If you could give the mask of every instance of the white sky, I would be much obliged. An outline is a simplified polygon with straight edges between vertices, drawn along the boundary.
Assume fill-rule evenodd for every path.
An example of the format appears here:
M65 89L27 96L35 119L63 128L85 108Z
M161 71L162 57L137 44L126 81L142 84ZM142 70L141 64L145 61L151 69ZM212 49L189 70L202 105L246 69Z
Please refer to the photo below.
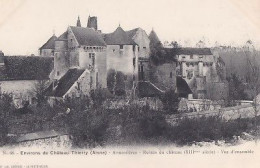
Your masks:
M198 41L203 38L211 44L214 44L216 40L221 44L242 45L250 38L256 46L260 47L260 0L0 0L0 49L7 55L12 55L17 54L21 55L30 54L38 54L38 48L45 43L55 30L55 34L58 36L65 31L68 25L75 25L78 15L80 15L82 26L86 26L89 14L98 17L98 27L104 32L111 32L115 30L120 23L122 28L126 30L138 27L145 29L149 33L153 27L162 41L166 40L171 41L176 40L183 44L193 45Z

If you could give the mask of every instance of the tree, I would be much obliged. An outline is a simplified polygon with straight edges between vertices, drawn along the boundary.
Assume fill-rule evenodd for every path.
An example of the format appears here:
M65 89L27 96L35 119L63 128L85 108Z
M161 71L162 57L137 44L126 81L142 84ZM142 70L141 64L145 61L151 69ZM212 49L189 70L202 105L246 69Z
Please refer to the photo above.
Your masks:
M9 94L4 94L0 93L0 146L5 145L3 144L7 143L7 138L8 128L7 124L9 115L11 113L12 109L12 96Z
M42 104L46 102L46 97L45 99L44 93L46 89L48 86L48 82L45 80L38 80L34 85L33 90L33 94L35 95L37 103L37 105L41 106Z
M71 113L69 113L67 117L68 121L69 131L70 135L72 135L73 139L72 139L74 146L79 147L88 147L93 148L91 147L101 146L104 144L106 136L106 131L108 127L108 114L103 108L93 109L88 109L84 108L86 109L72 109Z
M231 76L227 78L228 83L229 85L229 89L228 100L230 105L234 105L234 100L246 100L248 97L245 91L246 90L246 86L245 85L242 81L237 74L231 74Z
M160 98L163 104L163 106L167 113L171 113L171 114L179 112L178 111L179 99L177 94L176 94L174 90L168 90L170 91L166 91Z
M253 97L253 104L255 116L255 122L254 120L255 130L256 134L257 132L257 122L258 110L259 102L257 102L257 97L260 92L260 65L257 58L259 56L257 53L251 40L248 40L246 44L246 47L243 48L245 48L244 53L246 55L247 61L247 67L248 65L246 77L247 86L250 90Z
M125 95L126 93L125 89L126 85L125 80L125 76L123 72L114 70L115 69L110 69L108 72L107 78L107 82L108 90L113 94L119 96Z
M172 47L175 48L180 48L181 47L178 43L177 41L172 41L171 44Z

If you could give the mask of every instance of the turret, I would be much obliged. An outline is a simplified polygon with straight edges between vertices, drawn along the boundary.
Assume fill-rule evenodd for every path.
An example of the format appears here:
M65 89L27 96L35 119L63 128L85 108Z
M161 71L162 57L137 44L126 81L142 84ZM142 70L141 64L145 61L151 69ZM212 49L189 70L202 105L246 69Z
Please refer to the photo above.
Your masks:
M78 27L81 27L81 23L79 15L78 18L76 26Z

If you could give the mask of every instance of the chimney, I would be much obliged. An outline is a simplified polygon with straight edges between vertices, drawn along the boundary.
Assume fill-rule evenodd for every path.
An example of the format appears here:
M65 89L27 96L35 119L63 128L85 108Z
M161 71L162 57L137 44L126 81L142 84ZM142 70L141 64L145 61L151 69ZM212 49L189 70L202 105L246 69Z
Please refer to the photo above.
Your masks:
M0 66L4 66L4 54L0 49Z
M96 16L90 17L89 15L87 26L89 28L94 28L96 31L98 29L97 22L97 17Z

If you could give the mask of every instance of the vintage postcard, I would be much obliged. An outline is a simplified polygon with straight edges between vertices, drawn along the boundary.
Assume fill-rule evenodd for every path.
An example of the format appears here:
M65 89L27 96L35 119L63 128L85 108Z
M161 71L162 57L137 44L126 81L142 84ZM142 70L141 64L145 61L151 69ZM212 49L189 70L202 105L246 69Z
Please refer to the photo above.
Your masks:
M169 167L255 168L260 166L259 158L260 116L260 0L95 0L0 0L0 168L39 168L134 167L142 168Z

